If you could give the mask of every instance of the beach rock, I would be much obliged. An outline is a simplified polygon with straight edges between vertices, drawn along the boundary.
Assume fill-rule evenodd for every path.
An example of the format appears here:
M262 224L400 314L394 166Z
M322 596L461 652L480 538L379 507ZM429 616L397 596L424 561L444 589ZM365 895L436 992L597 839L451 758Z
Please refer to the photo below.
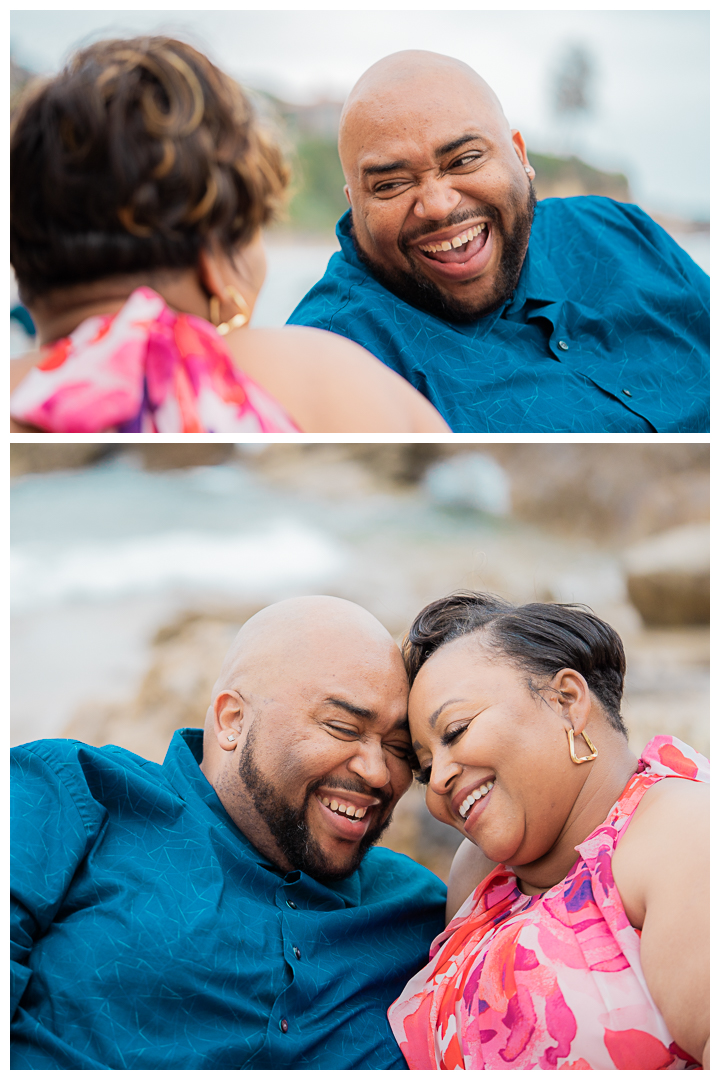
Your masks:
M510 481L505 469L488 454L475 451L460 454L431 465L426 472L423 486L432 500L439 505L480 511L497 516L507 516L511 510Z
M710 561L710 541L709 524L688 524L662 533L637 544L625 551L623 561L626 573L628 594L647 626L689 626L709 623L710 602L709 587Z
M11 444L10 451L11 476L16 477L29 473L82 468L92 465L116 450L112 444L80 443L35 443L25 442Z

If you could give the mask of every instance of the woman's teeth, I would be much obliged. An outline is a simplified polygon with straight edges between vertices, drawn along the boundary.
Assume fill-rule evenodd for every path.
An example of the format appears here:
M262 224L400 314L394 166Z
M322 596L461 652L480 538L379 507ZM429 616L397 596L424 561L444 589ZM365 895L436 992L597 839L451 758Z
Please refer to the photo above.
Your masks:
M459 808L459 812L461 817L465 818L469 812L474 803L484 796L487 795L494 785L494 781L488 781L468 795Z
M321 802L333 811L344 814L351 818L363 818L367 811L367 807L359 808L341 803L336 800L332 800L322 796Z
M451 241L443 241L436 244L420 245L420 250L430 253L435 253L441 251L448 251L454 248L459 248L481 233L486 227L486 223L482 223L453 238Z

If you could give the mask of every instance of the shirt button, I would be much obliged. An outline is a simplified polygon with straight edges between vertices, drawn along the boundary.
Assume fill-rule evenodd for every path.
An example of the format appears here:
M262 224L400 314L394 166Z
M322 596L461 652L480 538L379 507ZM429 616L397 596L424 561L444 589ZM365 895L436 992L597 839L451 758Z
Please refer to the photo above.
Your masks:
M279 1025L280 1029L283 1034L287 1033L289 1027L287 1019L281 1018Z
M630 398L632 397L632 393L627 389L623 389L622 392L625 395Z
M294 946L292 950L297 960L301 960L301 953L299 949L300 948L295 947Z
M562 340L558 340L558 347L564 351L566 351L569 349L569 345L566 341Z
M297 909L297 905L291 900L287 899L286 902L287 906L293 910Z

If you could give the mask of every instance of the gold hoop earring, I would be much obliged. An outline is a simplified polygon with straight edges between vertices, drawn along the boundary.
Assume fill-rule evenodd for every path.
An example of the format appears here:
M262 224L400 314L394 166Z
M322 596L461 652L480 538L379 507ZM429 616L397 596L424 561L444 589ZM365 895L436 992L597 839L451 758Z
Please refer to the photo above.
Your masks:
M576 765L594 760L598 755L598 751L584 731L580 733L584 739L588 748L591 752L589 756L577 757L575 753L574 736L574 732L572 728L567 731L571 759Z
M224 337L231 331L247 324L250 318L250 310L245 300L238 290L229 285L224 287L224 292L235 304L238 309L238 313L226 322L220 322L220 298L213 294L210 299L210 321L215 325L217 332Z

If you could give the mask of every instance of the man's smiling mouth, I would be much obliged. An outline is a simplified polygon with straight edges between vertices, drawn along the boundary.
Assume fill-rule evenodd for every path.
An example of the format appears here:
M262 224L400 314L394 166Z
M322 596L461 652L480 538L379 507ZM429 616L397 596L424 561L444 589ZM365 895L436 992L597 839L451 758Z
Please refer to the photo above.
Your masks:
M483 222L466 230L461 231L453 237L427 244L418 244L419 249L424 253L431 256L452 251L467 255L471 242L477 237L481 237L481 243L473 246L480 250L487 238L487 224Z
M338 800L325 797L319 797L322 804L334 811L352 818L363 818L367 812L368 807L356 807L348 803L344 803Z

